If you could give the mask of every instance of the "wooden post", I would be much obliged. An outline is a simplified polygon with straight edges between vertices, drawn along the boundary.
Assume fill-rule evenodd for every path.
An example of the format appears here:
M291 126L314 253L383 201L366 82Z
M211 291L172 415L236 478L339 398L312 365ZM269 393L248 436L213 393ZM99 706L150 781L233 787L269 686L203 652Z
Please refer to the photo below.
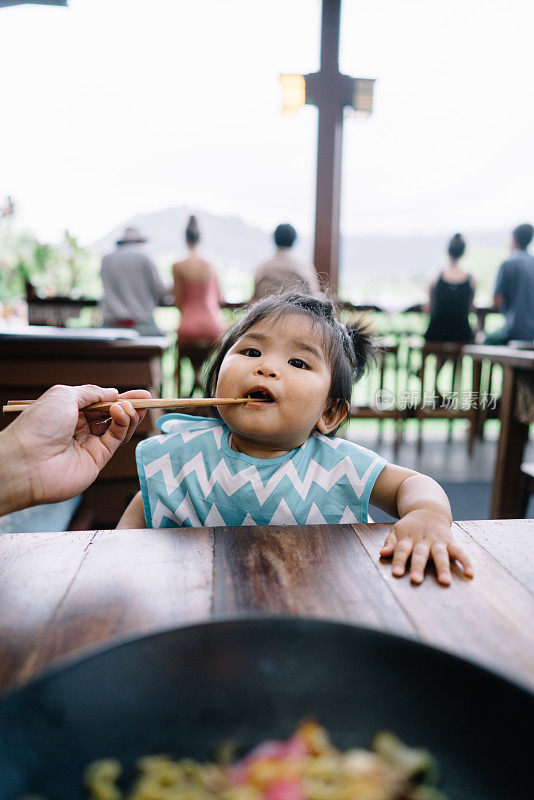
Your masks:
M339 253L343 112L344 106L352 104L354 80L348 76L341 74L338 70L341 0L322 0L321 61L320 71L306 76L306 103L316 105L319 111L317 158L316 209L314 262L323 287L337 296Z
M337 296L339 254L342 145L343 107L334 93L329 93L327 83L334 82L339 73L338 64L341 0L323 0L322 15L321 50L321 68L324 90L321 94L319 109L317 160L316 209L314 262L324 288L328 289Z

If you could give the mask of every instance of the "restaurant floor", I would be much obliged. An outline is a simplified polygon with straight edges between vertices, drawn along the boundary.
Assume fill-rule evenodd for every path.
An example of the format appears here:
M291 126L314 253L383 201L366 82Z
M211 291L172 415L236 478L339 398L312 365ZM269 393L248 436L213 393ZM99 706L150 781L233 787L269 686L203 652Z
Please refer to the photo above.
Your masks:
M439 482L444 488L450 500L454 518L460 520L489 519L491 490L497 445L496 439L490 438L475 445L475 451L471 457L468 455L465 434L456 431L452 443L443 438L430 438L431 433L425 430L422 451L418 454L416 436L409 433L395 454L392 435L390 431L385 432L381 443L375 435L366 434L359 437L357 430L351 429L348 438L383 455L387 460L429 475ZM385 522L393 520L386 514L372 507L370 512L374 522ZM525 453L525 461L534 462L534 440L527 445ZM527 516L534 519L534 495L530 500Z

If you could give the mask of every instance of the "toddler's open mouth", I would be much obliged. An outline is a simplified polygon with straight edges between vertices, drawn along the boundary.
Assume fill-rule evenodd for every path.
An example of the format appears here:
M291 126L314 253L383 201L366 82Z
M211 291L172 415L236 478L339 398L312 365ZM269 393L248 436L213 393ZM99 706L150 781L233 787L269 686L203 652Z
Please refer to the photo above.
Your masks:
M263 402L270 403L275 403L274 399L270 393L266 390L260 389L256 389L258 390L253 390L244 395L251 400L259 400Z

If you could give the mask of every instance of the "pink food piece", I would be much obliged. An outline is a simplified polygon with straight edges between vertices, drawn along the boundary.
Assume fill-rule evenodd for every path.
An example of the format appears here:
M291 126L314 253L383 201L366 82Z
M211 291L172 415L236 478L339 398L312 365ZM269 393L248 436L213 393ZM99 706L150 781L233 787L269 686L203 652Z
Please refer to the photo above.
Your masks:
M298 736L295 735L285 743L286 749L284 756L285 758L294 759L303 758L311 754L306 742Z
M302 758L310 754L306 743L296 735L287 740L269 740L261 743L255 748L243 759L230 768L229 773L231 783L235 785L245 783L247 778L248 767L258 760L267 759L290 760Z
M282 781L279 781L272 785L265 793L265 800L303 800L303 796L302 789L299 782L295 780L286 780Z

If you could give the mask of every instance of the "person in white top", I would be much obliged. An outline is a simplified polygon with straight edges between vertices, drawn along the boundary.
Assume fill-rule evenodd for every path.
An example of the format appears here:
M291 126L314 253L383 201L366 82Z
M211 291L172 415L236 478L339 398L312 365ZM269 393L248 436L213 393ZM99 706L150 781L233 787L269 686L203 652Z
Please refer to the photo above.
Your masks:
M134 328L143 336L163 336L153 317L153 310L160 305L169 305L172 301L169 287L165 286L154 263L143 250L142 246L147 240L137 228L128 227L118 242L115 250L102 258L101 275L103 286L103 298L101 302L101 308L104 326Z
M296 260L290 252L297 237L296 229L286 222L277 226L274 232L274 240L277 250L272 258L258 266L254 275L254 290L252 302L262 299L270 295L285 291L295 291L315 295L320 292L320 285L315 267L311 264L307 264Z

